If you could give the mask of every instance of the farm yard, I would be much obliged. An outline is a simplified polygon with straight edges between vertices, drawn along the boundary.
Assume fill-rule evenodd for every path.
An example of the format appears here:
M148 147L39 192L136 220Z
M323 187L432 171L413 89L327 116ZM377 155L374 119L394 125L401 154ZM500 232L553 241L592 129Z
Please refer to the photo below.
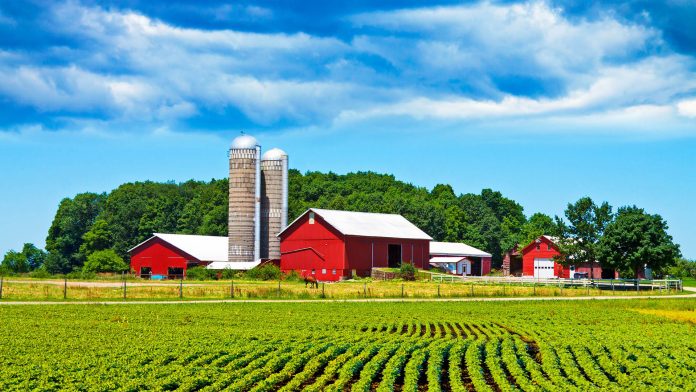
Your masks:
M662 299L657 300L428 303L262 303L146 305L142 304L105 306L81 305L0 306L0 390L79 390L282 391L394 391L449 391L694 390L696 366L696 299Z

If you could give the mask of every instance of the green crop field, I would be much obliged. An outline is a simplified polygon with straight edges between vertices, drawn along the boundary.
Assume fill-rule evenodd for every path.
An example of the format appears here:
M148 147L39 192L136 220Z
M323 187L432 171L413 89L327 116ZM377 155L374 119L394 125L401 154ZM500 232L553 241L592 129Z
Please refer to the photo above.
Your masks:
M80 305L0 306L0 390L66 390L291 391L392 391L473 391L570 391L577 390L658 391L696 390L696 299L662 299L657 300L430 303L261 303L149 305L139 304L106 306Z

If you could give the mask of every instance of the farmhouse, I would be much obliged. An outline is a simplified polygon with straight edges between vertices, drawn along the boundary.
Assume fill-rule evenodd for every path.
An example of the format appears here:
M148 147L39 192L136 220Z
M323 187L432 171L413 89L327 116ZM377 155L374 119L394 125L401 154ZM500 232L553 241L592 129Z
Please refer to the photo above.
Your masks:
M594 267L589 263L580 263L568 266L564 266L555 262L554 258L561 255L556 244L557 240L555 237L542 235L523 248L518 252L521 256L522 262L521 276L532 277L541 279L554 278L562 278L571 279L579 276L598 279L601 278L609 279L617 277L614 270L602 269L598 262L594 262ZM510 254L511 258L515 256Z
M461 275L465 275L482 276L490 273L492 255L488 253L463 243L439 242L434 241L430 243L430 257L429 264L434 267L440 268L445 270L452 274Z
M416 268L427 268L430 253L429 248L431 237L400 215L328 210L312 208L308 210L280 233L281 261L280 265L283 272L297 271L301 276L314 275L317 279L325 281L335 281L355 275L360 276L369 276L373 267L399 267L402 261L413 263Z
M237 270L247 270L256 266L259 262L235 262L232 267L228 260L228 237L170 234L155 233L153 236L129 250L131 258L131 268L136 274L146 278L161 279L167 278L174 279L185 277L187 269L194 266L205 266L210 269L222 269L229 268Z

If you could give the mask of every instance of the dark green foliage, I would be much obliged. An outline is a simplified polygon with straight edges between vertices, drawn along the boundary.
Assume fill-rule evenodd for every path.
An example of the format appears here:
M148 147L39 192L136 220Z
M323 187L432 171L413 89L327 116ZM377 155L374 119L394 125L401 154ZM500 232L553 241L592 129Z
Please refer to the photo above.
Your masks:
M520 234L520 240L519 244L523 247L530 243L542 235L547 235L558 236L558 227L551 217L542 213L534 213L522 226Z
M406 262L402 262L401 266L400 267L400 274L402 279L405 280L409 281L413 281L415 280L416 270L413 264Z
M564 214L569 223L567 224L557 217L556 222L560 236L558 243L562 256L558 261L563 264L590 263L592 271L598 259L598 243L606 228L613 218L612 207L606 202L598 205L589 197L584 197L573 203L569 203Z
M11 250L6 253L2 261L2 270L11 273L25 273L39 268L43 266L46 259L46 253L42 250L30 243L25 243L21 252Z
M46 240L46 250L52 254L61 256L52 258L50 265L51 272L58 273L68 272L74 268L80 266L84 263L84 259L80 257L79 250L82 243L82 239L85 234L93 225L97 217L102 211L106 198L106 194L84 193L76 195L73 199L66 198L62 200L48 233Z
M279 267L273 264L265 264L258 267L254 268L250 270L245 273L245 277L250 279L261 280L279 280L281 273Z
M128 266L120 256L115 253L111 248L106 250L102 250L96 251L89 255L84 265L83 270L85 272L93 272L97 273L106 272L119 272L127 270Z
M630 272L636 277L645 265L655 271L661 271L674 264L676 258L681 256L679 246L673 243L672 238L667 232L668 226L661 216L648 214L642 209L633 206L620 208L614 221L608 224L603 236L599 241L597 251L598 258L602 264L623 272Z
M186 272L186 278L189 280L213 280L217 279L217 272L213 270L209 270L204 267L196 267L188 268Z

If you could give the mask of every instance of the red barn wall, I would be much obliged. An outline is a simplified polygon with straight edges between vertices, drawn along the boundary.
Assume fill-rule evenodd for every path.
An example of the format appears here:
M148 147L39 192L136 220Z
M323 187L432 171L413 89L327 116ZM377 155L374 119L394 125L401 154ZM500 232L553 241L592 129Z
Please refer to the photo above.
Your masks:
M481 276L485 276L491 272L491 264L492 258L490 257L484 257L482 258L481 259L481 267L482 271L481 272Z
M318 280L329 281L339 280L342 276L346 276L345 259L345 247L343 236L324 221L320 216L315 215L315 224L309 224L309 217L305 215L281 236L281 270L286 273L294 270L302 276L312 275L314 269L314 275Z
M430 241L426 240L416 240L392 238L362 237L346 237L346 253L347 269L351 271L356 270L357 274L361 276L365 276L369 275L371 268L376 267L381 268L388 267L388 246L391 244L397 244L401 245L402 253L402 261L412 262L416 268L424 269L428 267Z
M185 273L187 266L187 261L200 262L193 257L183 252L164 241L158 238L154 238L131 251L131 268L136 274L140 274L141 267L151 267L152 271L152 275L168 275L168 267L177 268L183 268Z

